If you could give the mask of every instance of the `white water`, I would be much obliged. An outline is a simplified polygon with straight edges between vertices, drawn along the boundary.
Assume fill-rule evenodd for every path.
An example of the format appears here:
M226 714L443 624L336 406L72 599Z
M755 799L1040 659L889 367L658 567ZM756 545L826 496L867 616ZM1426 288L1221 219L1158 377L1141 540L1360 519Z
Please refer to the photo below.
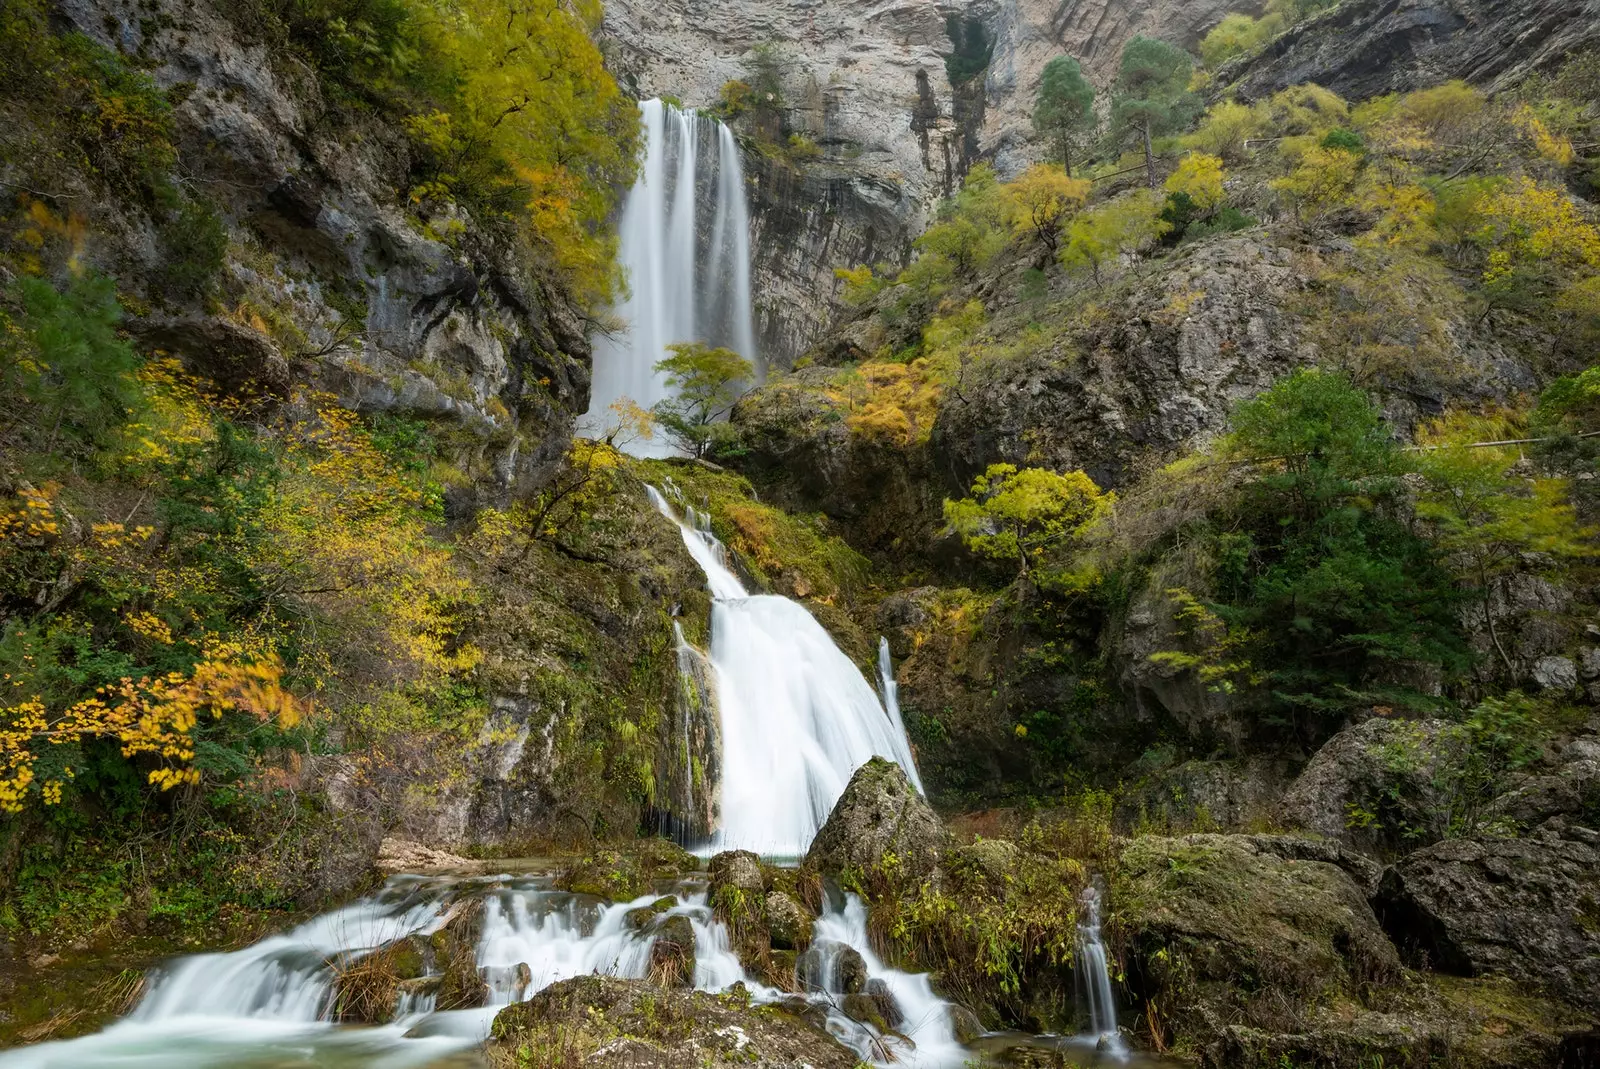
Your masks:
M686 546L705 572L713 598L710 658L716 675L722 744L721 824L704 850L746 849L777 858L803 855L857 768L876 755L898 762L919 792L922 787L892 692L886 690L887 709L859 670L804 607L786 597L749 594L727 563L725 551L691 507L681 520L664 497L652 488L651 499L659 510L679 524Z
M626 334L596 339L590 409L580 425L583 433L599 436L616 424L610 406L626 398L647 409L670 395L664 377L654 369L671 344L695 340L732 349L759 367L753 331L750 280L750 230L741 160L733 133L715 120L650 99L640 104L645 152L639 176L626 199L619 226L620 260L628 281L629 293L614 310L626 324ZM666 455L664 442L630 444L635 451ZM709 239L701 240L709 224Z
M4 1069L212 1069L298 1065L403 1068L433 1065L481 1043L498 1009L560 980L589 973L641 979L647 975L654 935L627 930L627 911L656 902L656 894L613 905L551 889L544 877L499 877L464 879L393 878L377 895L236 952L185 957L152 975L148 993L130 1016L95 1035L0 1053ZM451 904L486 891L477 962L490 988L489 1004L479 1009L432 1013L428 998L414 1000L392 1025L342 1028L327 1020L334 985L328 958L356 956L409 934L428 935L449 921ZM862 904L852 896L841 910L829 910L816 922L816 945L848 944L863 953L871 977L884 981L905 1016L900 1030L910 1044L845 1018L825 991L809 996L829 1008L828 1029L866 1060L941 1069L960 1065L968 1055L952 1038L946 1005L933 994L926 978L888 969L870 953ZM743 980L759 1002L787 997L746 977L731 947L727 931L707 907L703 888L686 883L674 889L679 903L661 915L687 915L696 936L696 988L717 992Z
M1080 981L1083 986L1089 1012L1091 1034L1103 1048L1116 1055L1125 1056L1126 1049L1119 1031L1106 951L1102 940L1100 916L1101 892L1092 884L1083 891L1080 900L1081 909L1077 937L1077 951Z

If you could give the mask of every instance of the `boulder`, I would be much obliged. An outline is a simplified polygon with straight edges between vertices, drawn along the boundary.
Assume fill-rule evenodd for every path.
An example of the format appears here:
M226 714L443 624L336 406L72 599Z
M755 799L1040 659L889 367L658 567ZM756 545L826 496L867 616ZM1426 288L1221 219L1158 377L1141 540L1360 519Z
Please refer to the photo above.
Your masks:
M1288 825L1371 851L1421 845L1439 839L1444 829L1437 827L1438 815L1447 809L1440 772L1462 744L1453 725L1441 720L1394 720L1375 717L1336 735L1319 749L1282 798L1279 817Z
M1569 691L1577 686L1579 676L1578 667L1572 659L1562 656L1550 655L1539 658L1534 664L1530 672L1531 679L1543 690Z
M649 927L660 916L676 906L678 902L675 896L665 896L646 906L637 907L629 910L624 914L623 925L624 929L630 931L642 931Z
M813 924L813 918L793 897L783 891L772 891L767 894L765 901L767 924L772 948L782 950L803 950L810 942Z
M619 847L600 847L569 865L558 877L557 886L573 892L592 895L614 901L636 898L648 892L655 881L675 878L696 868L696 860L680 847L666 839L646 839Z
M1201 834L1175 838L1148 837L1134 840L1121 852L1110 897L1112 912L1108 926L1125 948L1128 983L1137 997L1154 1000L1173 1039L1213 1039L1222 1020L1281 1030L1294 1025L1325 998L1341 993L1349 996L1396 979L1400 958L1369 907L1364 891L1343 868L1327 862L1283 857L1260 837Z
M724 851L714 856L708 863L708 891L714 897L722 889L734 889L749 895L759 895L765 887L759 857L751 851Z
M864 992L869 978L866 962L859 952L845 944L829 943L814 946L800 956L797 967L798 978L803 990L840 995L860 994Z
M880 978L868 979L864 993L874 1001L878 1015L883 1019L889 1029L899 1029L905 1021L904 1013L886 981Z
M943 827L930 805L912 786L899 765L876 756L858 769L807 853L806 866L825 875L836 876L847 870L866 870L878 867L886 854L896 855L900 875L913 880L931 876L937 868L946 837Z
M1462 975L1503 975L1546 990L1577 1005L1600 1005L1600 845L1560 837L1543 829L1532 837L1519 839L1468 838L1443 842L1413 853L1386 871L1375 902L1382 922L1411 962Z
M693 988L695 980L696 958L696 939L692 923L686 915L678 914L663 918L655 928L650 958L650 979L659 986Z
M424 965L423 949L414 937L406 937L370 953L337 957L329 963L335 974L332 1013L334 1020L350 1023L382 1024L391 1020L397 1010L401 993L422 976Z
M441 977L437 992L436 1007L441 1010L476 1008L486 1004L490 991L476 963L476 949L481 937L484 903L480 898L455 903L452 907L445 923L429 937L434 969Z
M561 1064L612 1069L752 1069L855 1069L858 1057L812 1021L780 1004L754 1009L741 985L720 995L696 991L665 991L641 981L586 975L551 985L524 1002L508 1006L495 1017L486 1056L495 1069L520 1066L518 1050L561 1052Z

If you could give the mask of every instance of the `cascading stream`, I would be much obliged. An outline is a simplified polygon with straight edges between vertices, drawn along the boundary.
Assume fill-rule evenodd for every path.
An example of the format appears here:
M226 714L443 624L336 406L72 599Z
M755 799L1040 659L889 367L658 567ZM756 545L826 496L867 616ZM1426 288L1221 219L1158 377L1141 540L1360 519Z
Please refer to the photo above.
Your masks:
M654 369L672 343L699 341L732 349L759 367L752 319L750 227L740 152L731 130L716 120L651 99L640 103L645 151L639 175L625 202L619 225L620 259L628 284L627 296L612 310L626 323L626 333L596 339L590 408L580 424L581 432L598 437L616 423L610 406L626 398L647 409L670 395L664 377ZM630 444L634 451L664 455L669 451L662 441Z
M1092 883L1083 892L1080 898L1081 909L1077 937L1077 951L1080 981L1088 1008L1091 1033L1100 1047L1115 1054L1125 1055L1125 1047L1119 1031L1107 955L1102 938L1100 912L1101 890Z
M883 703L859 670L804 607L779 595L750 595L728 566L723 548L689 508L681 519L664 496L652 487L651 500L660 511L679 525L686 546L705 572L713 598L710 657L716 676L722 742L721 825L705 850L746 849L772 857L797 857L805 852L857 768L876 755L898 762L919 792L922 787L892 691L886 688Z

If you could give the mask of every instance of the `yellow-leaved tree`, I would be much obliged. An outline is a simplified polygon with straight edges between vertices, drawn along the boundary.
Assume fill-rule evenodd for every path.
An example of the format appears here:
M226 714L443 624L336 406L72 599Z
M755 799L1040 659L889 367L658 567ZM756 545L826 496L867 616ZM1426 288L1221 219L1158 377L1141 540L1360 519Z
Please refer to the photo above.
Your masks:
M1002 187L1012 228L1016 234L1030 236L1039 243L1050 257L1057 252L1062 225L1067 219L1081 210L1087 202L1091 188L1090 181L1069 177L1062 167L1049 164L1040 164L1031 167L1015 180Z
M1041 468L1022 468L1005 463L992 465L973 481L969 497L944 502L944 516L951 529L978 555L999 561L1016 562L1020 576L1028 576L1033 566L1044 558L1047 551L1082 534L1111 508L1115 494L1104 492L1082 471L1059 473Z
M614 292L613 256L600 227L611 208L615 189L627 187L634 173L638 123L636 110L609 74L592 36L602 18L599 0L437 0L425 36L428 49L450 66L457 84L457 105L414 117L409 125L412 136L435 156L435 184L418 189L418 197L438 192L487 199L506 210L523 209L534 233L581 299L603 305Z

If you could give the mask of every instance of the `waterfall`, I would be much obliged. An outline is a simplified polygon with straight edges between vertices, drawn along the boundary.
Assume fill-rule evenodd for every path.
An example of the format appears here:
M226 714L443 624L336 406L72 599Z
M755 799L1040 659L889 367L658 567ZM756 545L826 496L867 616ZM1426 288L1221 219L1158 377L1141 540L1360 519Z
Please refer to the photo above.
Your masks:
M669 396L664 377L654 369L670 344L695 340L732 349L758 366L753 327L750 280L750 229L740 153L732 132L721 122L653 100L641 102L644 155L637 181L626 198L619 225L620 261L627 278L628 294L613 310L626 325L626 332L596 339L590 407L580 424L581 432L599 436L615 425L610 406L626 398L647 409ZM665 442L630 446L639 452L667 455Z
M710 658L716 675L722 743L721 826L706 849L746 849L777 858L803 855L856 769L876 754L899 763L918 790L923 790L897 708L886 709L864 676L805 608L786 597L750 594L728 566L724 549L690 508L681 520L660 492L650 488L651 501L679 526L687 547L706 574L713 597Z
M127 1069L131 1066L159 1066L163 1069L228 1069L243 1065L333 1065L389 1069L467 1064L465 1052L483 1040L498 1010L560 980L590 974L645 979L659 923L633 924L629 913L660 901L656 893L616 904L551 889L548 876L501 876L463 878L394 877L377 894L238 951L187 956L151 974L144 998L129 1016L92 1035L0 1052L3 1069ZM475 961L490 991L486 1006L470 1010L434 1011L431 995L401 992L397 1019L379 1027L341 1027L328 1019L334 982L331 960L355 958L408 936L426 937L448 924L455 906L476 898L485 905ZM851 946L863 956L871 989L892 1000L901 1021L894 1036L851 1020L839 1011L837 997L823 990L808 996L824 1014L828 1031L867 1061L926 1069L957 1069L969 1056L951 1036L949 1007L934 994L927 977L889 969L872 954L861 900L851 897L828 907L815 925L815 944L824 949ZM758 1003L794 997L746 975L731 947L729 933L707 904L704 883L682 882L670 889L676 901L659 917L686 916L695 937L695 988L718 992L742 981Z
M1106 951L1102 940L1100 914L1101 890L1092 884L1085 889L1080 898L1082 913L1077 932L1077 951L1080 981L1087 1003L1091 1032L1100 1047L1120 1054L1125 1050L1117 1023L1115 1006Z

